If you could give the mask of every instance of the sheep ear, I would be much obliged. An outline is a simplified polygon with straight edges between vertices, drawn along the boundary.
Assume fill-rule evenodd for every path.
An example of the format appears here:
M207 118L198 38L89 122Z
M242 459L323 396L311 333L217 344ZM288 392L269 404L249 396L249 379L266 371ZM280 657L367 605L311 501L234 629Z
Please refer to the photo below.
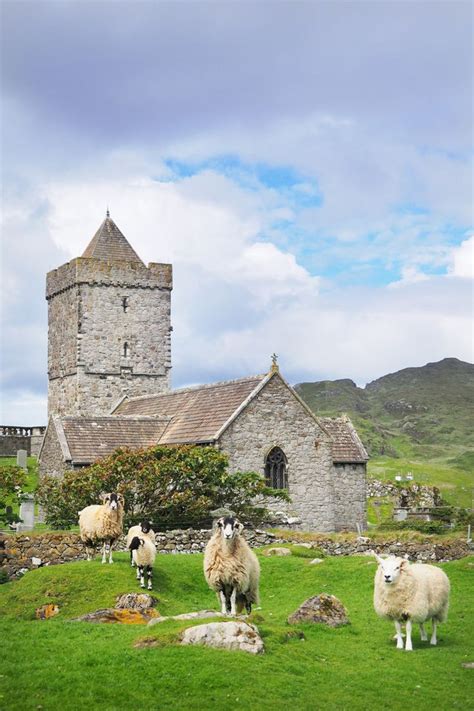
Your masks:
M405 558L401 561L400 566L400 570L405 569L409 566L409 561Z
M217 527L222 528L222 527L224 524L224 518L222 517L218 519L216 523Z
M240 533L241 532L244 530L244 524L239 521L237 521L237 527Z
M108 500L109 496L109 494L108 493L104 493L99 496L100 500L104 503Z
M381 564L383 563L383 559L373 550L371 552L372 554L376 559L379 564Z
M117 496L118 500L123 507L124 504L124 497L120 492Z

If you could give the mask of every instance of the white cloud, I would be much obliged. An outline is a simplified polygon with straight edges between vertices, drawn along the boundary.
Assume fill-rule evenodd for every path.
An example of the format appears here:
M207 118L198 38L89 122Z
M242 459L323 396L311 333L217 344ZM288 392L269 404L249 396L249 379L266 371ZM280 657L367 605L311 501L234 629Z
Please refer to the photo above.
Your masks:
M471 278L472 280L474 277L474 234L464 241L452 251L452 264L449 272L454 276Z

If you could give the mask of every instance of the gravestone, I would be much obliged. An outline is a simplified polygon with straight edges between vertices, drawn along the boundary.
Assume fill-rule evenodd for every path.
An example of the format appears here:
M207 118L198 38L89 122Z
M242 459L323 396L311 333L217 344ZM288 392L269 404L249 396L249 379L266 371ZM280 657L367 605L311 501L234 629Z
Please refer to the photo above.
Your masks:
M19 516L22 521L18 526L17 531L29 531L33 530L34 526L34 513L35 503L33 495L25 495L25 499L20 506Z
M17 451L17 465L23 469L23 470L27 471L27 451L22 449L21 449Z

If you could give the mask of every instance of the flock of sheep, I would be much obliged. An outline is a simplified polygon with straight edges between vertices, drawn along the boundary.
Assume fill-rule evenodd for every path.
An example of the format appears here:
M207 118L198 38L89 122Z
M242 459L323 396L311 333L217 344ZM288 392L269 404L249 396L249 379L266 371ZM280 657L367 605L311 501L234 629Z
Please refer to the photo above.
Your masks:
M431 645L437 645L437 623L446 621L449 602L450 584L446 574L435 566L423 564L411 564L405 559L392 556L382 558L374 553L379 565L375 576L374 593L374 607L377 614L383 618L392 620L395 624L397 648L412 651L412 623L420 624L421 641L428 640L424 624L431 619L432 625ZM218 520L215 530L206 547L204 557L204 576L210 588L216 592L224 616L241 614L244 608L249 615L253 604L258 604L260 568L258 560L241 534L243 526L235 517L223 517ZM112 548L123 532L123 498L119 493L103 494L102 504L88 506L79 512L80 536L86 547L88 561L92 552L97 544L102 543L102 563L112 562ZM132 566L136 566L140 586L144 588L146 574L148 590L152 590L152 572L156 555L155 534L148 522L143 522L139 525L130 528L127 534L127 547L130 552ZM406 641L403 645L402 624L406 627Z

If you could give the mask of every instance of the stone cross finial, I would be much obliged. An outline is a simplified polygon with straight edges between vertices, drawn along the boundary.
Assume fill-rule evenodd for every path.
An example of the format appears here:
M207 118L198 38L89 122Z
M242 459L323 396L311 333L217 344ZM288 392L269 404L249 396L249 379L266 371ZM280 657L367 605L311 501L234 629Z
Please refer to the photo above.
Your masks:
M108 219L110 216L110 211L107 205L106 216Z
M273 353L271 357L272 362L271 371L272 372L279 372L279 367L277 361L278 357L277 354Z

